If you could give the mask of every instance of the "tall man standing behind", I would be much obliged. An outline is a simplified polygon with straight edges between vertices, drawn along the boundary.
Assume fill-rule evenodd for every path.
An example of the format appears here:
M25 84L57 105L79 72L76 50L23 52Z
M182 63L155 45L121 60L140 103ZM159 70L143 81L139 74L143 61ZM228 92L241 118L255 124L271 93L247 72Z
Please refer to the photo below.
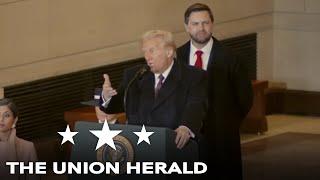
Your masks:
M253 96L252 87L246 71L238 60L228 51L223 47L219 41L212 36L212 31L214 19L211 10L207 5L197 3L190 6L186 11L184 16L185 28L192 39L176 50L178 59L182 60L186 63L203 69L207 71L208 77L209 114L207 119L204 121L202 130L207 144L205 152L202 150L203 159L213 164L209 164L209 169L210 174L214 169L216 179L242 179L242 168L240 142L239 129L242 121L251 108Z

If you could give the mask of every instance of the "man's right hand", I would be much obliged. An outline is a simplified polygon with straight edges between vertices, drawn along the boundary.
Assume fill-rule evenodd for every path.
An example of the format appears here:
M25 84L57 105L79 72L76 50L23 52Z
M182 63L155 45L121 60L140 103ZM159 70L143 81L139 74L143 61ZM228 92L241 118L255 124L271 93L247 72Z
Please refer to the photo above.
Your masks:
M103 89L102 93L103 91L103 96L105 100L107 100L111 98L113 96L117 94L117 91L116 90L112 88L110 80L108 75L106 74L103 75L104 79Z

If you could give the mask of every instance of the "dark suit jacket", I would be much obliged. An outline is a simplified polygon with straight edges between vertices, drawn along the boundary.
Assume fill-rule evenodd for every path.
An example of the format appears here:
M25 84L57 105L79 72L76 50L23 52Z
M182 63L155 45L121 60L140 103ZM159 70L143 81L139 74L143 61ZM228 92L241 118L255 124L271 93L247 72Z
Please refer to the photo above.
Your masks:
M185 125L186 126L195 133L199 132L202 122L205 117L207 108L207 81L205 72L185 65L176 60L163 85L159 92L158 97L154 98L155 81L153 73L149 71L136 81L132 85L129 89L127 97L126 110L127 119L129 124L144 125L148 126L165 127L175 129L181 125ZM107 113L114 113L123 112L123 97L124 91L130 81L141 67L139 66L125 70L122 82L118 90L118 95L112 97L107 109L101 108Z
M213 46L210 55L207 69L208 77L208 97L209 102L208 119L204 120L204 125L202 130L210 148L209 153L210 156L218 167L217 172L222 172L221 179L241 179L241 158L240 143L239 130L241 122L249 111L252 105L253 94L251 83L248 78L247 72L241 63L232 53L222 46L220 42L214 38ZM190 41L177 49L177 57L185 63L189 65Z

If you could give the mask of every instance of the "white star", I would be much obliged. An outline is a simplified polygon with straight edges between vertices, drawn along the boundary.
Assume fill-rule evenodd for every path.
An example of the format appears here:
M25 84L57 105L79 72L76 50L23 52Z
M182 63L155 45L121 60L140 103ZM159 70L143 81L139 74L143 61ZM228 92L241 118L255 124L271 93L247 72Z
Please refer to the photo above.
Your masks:
M144 141L150 145L149 136L150 136L155 132L146 132L146 130L144 124L140 132L133 132L139 137L137 145L143 141Z
M96 150L98 149L105 144L109 145L109 146L115 150L116 150L116 148L114 144L113 137L114 137L119 134L122 130L110 130L108 124L106 120L105 119L102 130L90 130L91 133L95 135L95 136L99 138L96 148Z
M63 135L63 139L61 145L65 143L67 141L72 142L70 143L74 144L73 137L74 136L79 132L71 132L68 124L67 127L65 131L66 132L58 132L62 137Z

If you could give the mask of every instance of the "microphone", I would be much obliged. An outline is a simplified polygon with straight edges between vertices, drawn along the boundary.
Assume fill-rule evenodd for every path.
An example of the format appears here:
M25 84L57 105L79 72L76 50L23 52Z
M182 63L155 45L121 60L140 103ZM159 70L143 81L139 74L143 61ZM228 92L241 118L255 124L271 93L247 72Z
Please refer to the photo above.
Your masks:
M143 66L137 71L133 77L129 82L127 87L126 88L124 92L123 103L124 112L126 112L126 106L127 94L129 89L135 80L136 81L137 79L141 79L145 73L149 70L149 66L145 65Z

